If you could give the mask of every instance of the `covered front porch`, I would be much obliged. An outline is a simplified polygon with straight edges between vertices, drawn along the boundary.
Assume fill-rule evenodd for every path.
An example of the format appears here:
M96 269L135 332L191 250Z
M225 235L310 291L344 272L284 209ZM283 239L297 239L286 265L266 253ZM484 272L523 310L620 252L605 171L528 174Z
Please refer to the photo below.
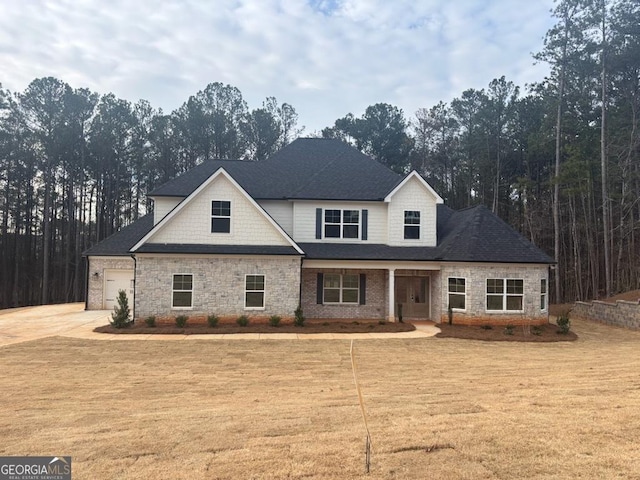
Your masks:
M424 320L439 321L441 313L441 276L439 264L427 262L352 261L304 260L302 267L301 304L306 318L319 319L345 318L350 319L377 319L391 322L409 320Z

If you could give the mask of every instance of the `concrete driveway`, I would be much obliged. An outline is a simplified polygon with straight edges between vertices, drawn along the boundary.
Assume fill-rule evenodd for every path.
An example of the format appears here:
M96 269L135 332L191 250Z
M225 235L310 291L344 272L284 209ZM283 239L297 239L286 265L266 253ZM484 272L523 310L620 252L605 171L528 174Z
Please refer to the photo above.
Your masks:
M415 323L416 330L410 332L390 333L366 333L354 334L328 333L308 334L286 333L261 334L255 333L197 335L150 335L138 334L130 335L122 334L118 335L92 332L94 328L108 324L111 311L104 310L96 311L84 311L84 303L75 303L0 310L0 346L55 336L103 340L203 340L225 340L312 339L361 339L384 338L421 338L433 336L441 330L429 323Z

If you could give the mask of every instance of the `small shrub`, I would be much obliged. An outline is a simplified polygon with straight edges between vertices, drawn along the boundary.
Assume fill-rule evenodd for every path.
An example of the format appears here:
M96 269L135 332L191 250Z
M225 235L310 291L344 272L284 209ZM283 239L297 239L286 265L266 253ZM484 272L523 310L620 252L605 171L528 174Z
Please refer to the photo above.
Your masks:
M491 325L485 324L487 325L482 325L480 328L484 330L491 330L493 329L492 325Z
M186 326L188 320L188 316L186 315L180 315L175 318L176 327L183 328Z
M531 330L532 334L538 336L540 336L541 335L543 331L541 326L533 326Z
M147 317L144 319L145 323L148 327L155 327L156 325L156 317L152 315Z
M380 325L386 325L387 322L384 320L379 320L378 323Z
M281 317L277 315L272 315L269 319L269 324L274 327L278 327L281 321Z
M513 335L514 333L515 328L514 325L510 324L509 324L505 326L504 333L507 335Z
M357 321L353 321L352 324L354 325L358 325L361 324Z
M448 308L447 312L448 314L448 321L449 325L452 325L453 323L453 311L451 305L449 305Z
M328 322L323 322L322 325L324 326L328 326L331 324Z
M129 317L130 315L130 310L128 304L128 299L125 290L119 290L117 300L118 304L114 308L114 312L112 313L110 322L112 326L119 329L129 327L132 323Z
M219 319L215 314L212 314L207 317L207 322L209 326L210 327L214 328L215 327L218 325Z
M294 314L294 325L299 327L303 327L304 325L305 319L303 313L302 307L300 305L295 309Z
M557 333L561 334L565 334L569 333L570 327L571 322L570 321L568 313L564 312L558 317L556 322L559 328L557 332Z
M242 327L246 327L249 323L249 319L246 315L242 315L238 317L236 321L237 324Z

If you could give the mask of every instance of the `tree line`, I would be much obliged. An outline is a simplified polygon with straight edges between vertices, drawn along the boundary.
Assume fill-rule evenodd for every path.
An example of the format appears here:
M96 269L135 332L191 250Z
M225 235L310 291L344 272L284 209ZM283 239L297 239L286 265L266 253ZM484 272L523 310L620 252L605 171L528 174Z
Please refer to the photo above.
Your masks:
M640 6L635 0L560 0L552 13L556 20L534 60L550 64L550 76L523 88L503 77L492 80L485 89L467 89L450 102L419 109L408 119L400 108L384 103L372 104L360 117L350 113L314 135L345 140L398 172L419 171L454 210L483 203L557 260L552 277L552 301L594 298L640 286L640 136L638 125L640 106ZM102 95L83 88L74 88L53 77L35 79L22 93L12 93L0 87L0 253L0 307L83 300L86 279L81 252L151 210L145 193L207 159L239 159L259 162L301 135L296 108L269 96L259 108L250 109L237 88L213 82L168 115L143 100L131 103L110 93Z

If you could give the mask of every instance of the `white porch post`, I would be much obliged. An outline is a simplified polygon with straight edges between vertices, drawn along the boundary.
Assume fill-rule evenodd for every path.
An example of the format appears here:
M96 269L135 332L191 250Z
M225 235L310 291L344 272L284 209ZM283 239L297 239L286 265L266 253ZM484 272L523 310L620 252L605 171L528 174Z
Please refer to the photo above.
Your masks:
M395 322L394 303L395 305L395 269L389 269L389 275L388 288L389 286L388 295L388 322Z

